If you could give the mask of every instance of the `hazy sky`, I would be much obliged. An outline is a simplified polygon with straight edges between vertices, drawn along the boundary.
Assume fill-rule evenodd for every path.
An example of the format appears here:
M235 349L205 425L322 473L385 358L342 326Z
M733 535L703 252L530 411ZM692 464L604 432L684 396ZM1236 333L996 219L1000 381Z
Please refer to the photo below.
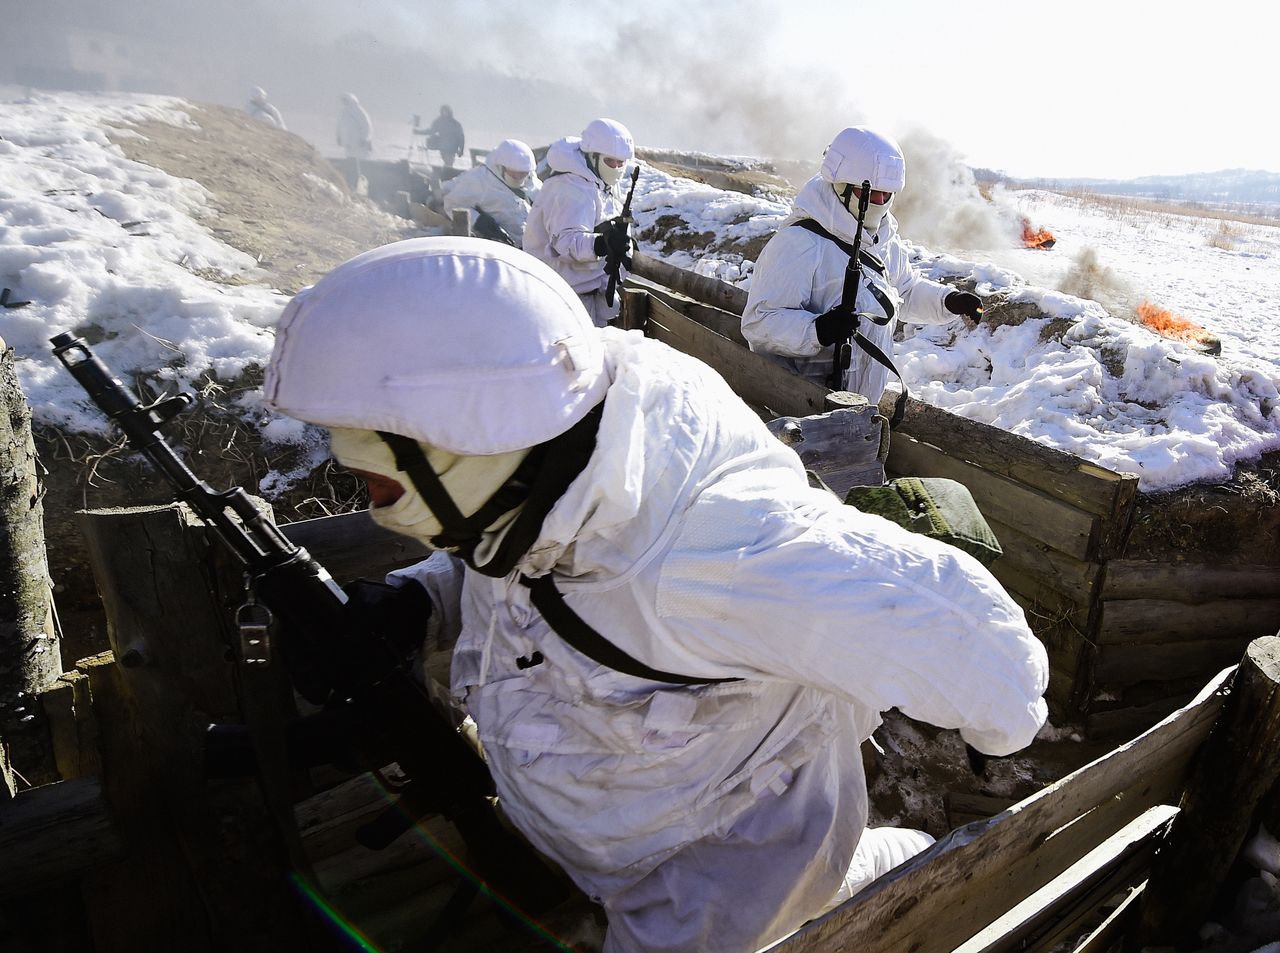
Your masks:
M1010 0L904 0L804 2L800 0L640 0L606 3L599 0L138 0L0 0L11 36L0 81L33 82L70 54L73 68L92 70L84 39L122 37L132 71L114 63L117 84L241 106L250 85L264 85L295 129L330 131L340 91L355 91L383 130L407 130L413 112L428 117L448 101L481 146L485 139L515 134L536 144L579 129L594 115L610 115L629 125L641 144L816 159L833 133L848 124L871 121L901 135L920 126L946 140L971 163L1022 175L1125 177L1247 167L1280 171L1280 134L1276 122L1275 36L1280 35L1280 7L1228 0L1212 4L1123 0L1021 3Z

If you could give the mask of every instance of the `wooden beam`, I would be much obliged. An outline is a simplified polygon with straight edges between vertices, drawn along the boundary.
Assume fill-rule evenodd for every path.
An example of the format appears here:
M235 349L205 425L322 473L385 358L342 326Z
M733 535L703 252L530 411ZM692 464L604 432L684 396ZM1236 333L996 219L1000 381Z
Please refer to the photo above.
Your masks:
M806 468L812 470L843 500L852 486L880 486L884 481L882 448L887 450L887 421L863 399L844 408L806 417L778 417L768 423L769 430L795 450Z
M910 950L914 953L948 953L1078 860L1099 840L1117 831L1155 804L1177 803L1190 759L1201 745L1220 709L1227 672L1222 672L1188 706L1149 731L986 822L959 829L872 884L850 900L769 949L775 953L828 953L832 950Z
M1086 856L958 949L956 953L1046 953L1080 934L1091 920L1097 922L1104 904L1120 890L1131 887L1144 879L1158 844L1169 828L1178 809L1169 805L1156 805L1090 850Z
M722 310L742 315L747 299L747 292L728 283L674 266L642 253L636 252L629 270L632 274L679 292L689 297Z
M984 516L1007 526L1022 530L1045 545L1079 561L1093 561L1099 539L1100 517L1015 480L957 458L935 446L918 441L899 430L891 438L887 468L892 474L943 477L956 480L967 487Z
M21 792L13 801L0 805L0 856L5 860L0 866L0 898L29 894L82 874L91 868L123 857L125 848L119 832L108 814L99 779L90 777L41 786Z
M1037 527L1025 525L1020 529L984 513L1004 552L993 566L993 571L1003 563L1011 564L1024 574L1034 579L1043 581L1044 585L1068 597L1075 606L1087 612L1097 592L1103 569L1098 563L1073 558L1031 534Z
M1250 643L1236 673L1232 688L1192 777L1166 845L1157 857L1143 898L1140 936L1143 946L1179 945L1193 943L1249 830L1255 808L1280 775L1280 638L1269 636Z
M754 353L717 334L656 298L651 298L646 334L706 363L722 375L745 402L766 409L771 417L784 416L802 417L821 413L825 410L826 388L798 376L760 355Z
M1180 600L1145 599L1107 600L1102 603L1103 610L1098 637L1099 643L1143 643L1161 645L1176 641L1200 641L1232 638L1245 640L1275 633L1280 627L1280 598L1258 599L1238 598L1201 602L1189 604Z
M908 411L898 431L943 449L961 459L1041 491L1088 512L1106 517L1109 522L1123 521L1135 498L1138 477L1130 474L1119 474L1070 454L990 425L971 420L914 399L908 400ZM889 391L881 400L881 412L888 414L897 395Z
M1170 681L1187 678L1204 677L1206 673L1237 659L1249 640L1243 638L1157 644L1128 643L1099 645L1093 678L1098 686L1116 688L1135 684L1142 681Z
M642 279L636 279L634 275L629 277L626 285L658 298L676 310L706 327L746 348L747 343L741 332L741 318L740 314L714 307L674 291L662 285Z
M1170 599L1186 604L1238 598L1273 598L1280 590L1280 566L1225 566L1217 564L1191 564L1136 560L1110 560L1107 565L1103 596L1109 600L1132 599Z

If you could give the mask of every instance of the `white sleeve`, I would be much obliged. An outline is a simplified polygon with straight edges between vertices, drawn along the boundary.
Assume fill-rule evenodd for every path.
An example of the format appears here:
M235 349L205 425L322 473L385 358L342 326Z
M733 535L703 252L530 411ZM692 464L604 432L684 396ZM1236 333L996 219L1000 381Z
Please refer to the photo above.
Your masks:
M790 357L812 357L822 352L823 346L818 342L814 326L815 312L808 310L813 292L814 275L818 262L811 235L797 228L785 227L779 229L762 250L753 272L752 282L742 317L742 333L754 351Z
M560 256L580 261L595 261L601 257L594 252L597 207L594 198L587 190L566 185L549 194L545 189L539 197L539 202L545 204L544 221L551 248Z
M903 299L903 307L898 319L917 324L949 324L959 317L947 311L944 304L945 297L953 289L925 277L912 265L908 255L895 235L884 257L889 279L894 285Z
M816 687L881 712L895 706L910 717L944 728L957 728L968 743L991 755L1006 755L1029 744L1046 718L1047 654L1031 632L1020 609L984 567L962 551L841 504L822 491L803 491L809 505L750 504L750 488L735 499L698 500L681 532L677 557L664 566L659 599L669 623L682 631L681 649L737 675L754 672Z

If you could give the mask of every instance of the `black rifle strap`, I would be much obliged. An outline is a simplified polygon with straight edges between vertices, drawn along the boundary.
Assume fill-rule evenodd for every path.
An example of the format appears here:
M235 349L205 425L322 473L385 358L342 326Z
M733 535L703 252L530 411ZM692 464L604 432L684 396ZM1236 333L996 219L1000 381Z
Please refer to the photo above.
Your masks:
M792 224L828 240L837 245L844 253L852 258L854 250L852 244L831 233L815 220L806 218ZM868 282L866 287L886 314L884 319L869 318L878 324L886 324L894 317L896 310L891 300L874 284ZM887 270L883 261L865 249L858 254L859 262L882 276L886 275ZM848 291L849 275L847 271L845 287ZM855 302L848 302L851 310L856 306Z
M522 575L519 581L530 590L531 601L558 636L576 650L600 664L625 674L648 680L684 685L698 685L740 681L740 678L699 678L677 674L651 668L623 651L590 626L568 605L555 585L552 573L534 578Z
M603 401L567 431L532 449L504 485L469 518L462 514L428 461L420 444L411 438L387 432L378 432L395 454L396 468L407 474L426 504L444 529L430 541L436 547L453 551L470 566L485 575L500 577L507 575L536 539L544 517L585 467L595 447L596 434L604 408ZM479 566L473 557L485 529L502 515L520 506L520 511L504 534L489 562Z

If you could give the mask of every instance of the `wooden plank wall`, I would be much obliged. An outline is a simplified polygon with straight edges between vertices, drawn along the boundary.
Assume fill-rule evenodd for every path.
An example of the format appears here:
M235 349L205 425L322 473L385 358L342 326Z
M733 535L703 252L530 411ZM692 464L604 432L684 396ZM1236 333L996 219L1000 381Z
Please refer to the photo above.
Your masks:
M891 438L886 468L889 474L946 477L965 483L1000 539L1005 553L992 570L1025 610L1032 628L1048 647L1051 666L1049 698L1056 717L1082 712L1092 694L1096 636L1101 617L1101 582L1106 561L1121 554L1135 511L1137 477L1119 474L1020 436L911 400L904 421ZM800 416L822 412L826 388L794 375L742 346L736 314L655 287L634 288L626 293L624 312L629 327L644 327L647 334L702 359L719 371L749 403L778 415ZM880 413L890 416L892 400L887 398Z
M953 478L967 486L1001 542L1004 553L991 570L1024 609L1030 625L1048 648L1051 672L1048 697L1055 716L1076 715L1086 708L1093 695L1096 635L1101 616L1101 586L1106 562L1121 553L1136 509L1137 477L1112 472L1069 454L991 426L964 418L912 399L902 425L892 435L887 468L890 474ZM889 410L892 394L882 404L882 412Z

